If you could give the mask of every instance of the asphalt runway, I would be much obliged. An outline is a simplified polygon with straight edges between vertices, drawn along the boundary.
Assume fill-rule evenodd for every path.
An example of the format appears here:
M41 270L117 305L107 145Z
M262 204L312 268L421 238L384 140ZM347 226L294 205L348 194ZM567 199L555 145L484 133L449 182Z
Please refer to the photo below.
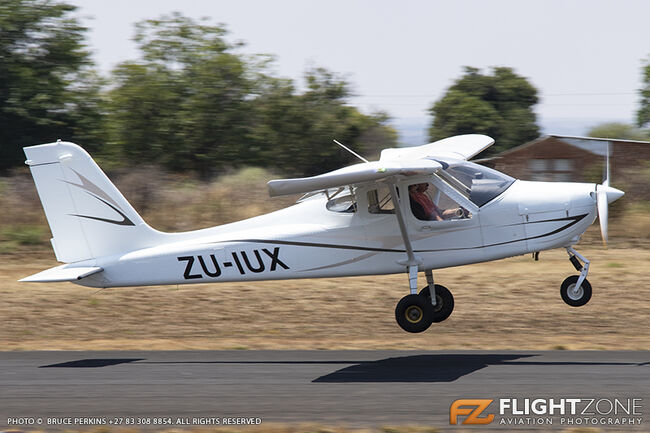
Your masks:
M51 422L72 422L74 428L85 418L104 418L103 422L154 423L156 418L170 419L174 426L197 422L215 423L214 419L237 417L253 418L253 422L316 422L357 426L374 426L407 423L449 428L449 408L456 399L544 398L617 399L643 399L640 410L645 417L641 425L632 428L650 430L650 352L570 351L533 352L529 351L421 351L163 351L57 352L0 352L0 427L16 426L16 418L23 418L22 423L41 422L40 428L55 426ZM496 401L489 410L498 410ZM601 404L601 413L608 408Z

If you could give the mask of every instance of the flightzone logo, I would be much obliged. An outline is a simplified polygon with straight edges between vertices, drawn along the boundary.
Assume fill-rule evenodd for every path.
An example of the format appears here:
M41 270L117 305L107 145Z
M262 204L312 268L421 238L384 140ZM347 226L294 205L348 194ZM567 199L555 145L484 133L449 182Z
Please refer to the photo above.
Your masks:
M572 426L638 426L643 423L643 400L639 398L501 398L497 399L458 399L451 404L449 412L449 425L482 425L495 424L509 426L529 426L549 425Z
M493 422L495 415L491 414L481 417L481 414L489 407L493 400L489 399L460 399L453 402L450 408L450 425L456 425L460 415L465 417L461 424L476 425L480 425L489 424Z

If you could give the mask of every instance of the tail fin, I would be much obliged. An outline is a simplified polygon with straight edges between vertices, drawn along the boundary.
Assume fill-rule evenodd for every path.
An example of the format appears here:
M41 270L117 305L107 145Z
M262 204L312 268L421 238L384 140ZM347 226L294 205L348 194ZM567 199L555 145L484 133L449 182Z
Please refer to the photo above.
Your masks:
M69 263L106 256L154 245L163 234L148 226L93 160L88 153L76 144L58 141L54 143L25 147L24 151L41 201L53 236L52 245L58 262Z

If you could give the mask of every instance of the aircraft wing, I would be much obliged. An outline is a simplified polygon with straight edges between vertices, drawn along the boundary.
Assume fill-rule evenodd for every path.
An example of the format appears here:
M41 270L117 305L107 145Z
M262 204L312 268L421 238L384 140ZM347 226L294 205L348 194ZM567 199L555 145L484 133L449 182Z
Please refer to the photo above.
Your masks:
M450 158L467 160L494 144L494 139L486 135L474 134L467 134L450 137L425 145L413 147L384 149L381 153L380 161L390 161L413 160L424 158Z
M442 168L441 164L432 160L417 159L409 161L379 161L357 164L317 176L303 178L272 180L268 182L269 195L273 197L292 194L303 193L319 190L376 181L398 175L411 175L430 174L434 173Z

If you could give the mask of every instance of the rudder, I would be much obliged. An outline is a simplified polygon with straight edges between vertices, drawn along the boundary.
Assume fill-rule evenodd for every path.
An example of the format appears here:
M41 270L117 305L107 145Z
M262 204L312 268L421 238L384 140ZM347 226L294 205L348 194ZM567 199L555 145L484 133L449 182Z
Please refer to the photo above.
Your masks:
M112 255L153 245L158 241L163 234L149 227L123 196L85 150L73 143L59 141L54 143L25 147L24 151L41 201L53 236L52 245L58 261L68 263Z

